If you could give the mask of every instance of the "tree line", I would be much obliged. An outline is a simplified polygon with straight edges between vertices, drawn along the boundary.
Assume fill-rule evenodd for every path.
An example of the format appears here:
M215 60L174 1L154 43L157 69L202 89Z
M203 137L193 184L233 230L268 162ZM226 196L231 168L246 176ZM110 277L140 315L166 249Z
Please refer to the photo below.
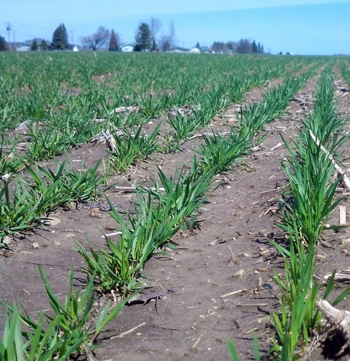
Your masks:
M171 22L167 31L162 30L162 26L160 20L152 17L148 23L144 22L140 23L135 33L135 43L132 50L141 52L150 51L170 51L175 47L177 42L175 32L175 25ZM102 26L100 26L95 33L81 38L81 42L84 48L89 48L95 51L103 47L108 47L108 51L116 51L120 50L121 44L120 35L112 29L111 31ZM217 53L264 53L264 46L254 40L242 39L237 42L233 41L224 42L216 41L207 50ZM51 44L48 44L45 40L41 40L40 45L36 39L34 39L31 46L31 51L42 50L66 50L70 49L70 45L68 41L68 34L65 26L62 22L54 31ZM4 38L0 36L0 50L9 50L9 46ZM199 42L196 47L200 48Z

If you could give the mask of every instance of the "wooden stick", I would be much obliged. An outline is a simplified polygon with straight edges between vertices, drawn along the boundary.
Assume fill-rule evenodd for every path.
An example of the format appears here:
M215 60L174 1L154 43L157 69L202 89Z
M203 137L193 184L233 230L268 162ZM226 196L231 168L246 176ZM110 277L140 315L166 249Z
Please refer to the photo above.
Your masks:
M140 324L131 329L120 334L116 336L113 336L109 339L117 339L122 338L127 335L131 333L137 329L147 324L145 323L147 322L144 322Z
M261 307L268 306L268 303L260 303L252 304L249 303L245 304L237 304L236 307Z
M341 226L345 226L346 224L346 206L342 206L341 204L340 209L340 224Z
M222 295L221 298L225 298L232 295L243 293L247 290L246 289L243 289L235 291Z
M283 144L284 143L280 142L279 143L275 145L275 146L270 149L272 151L273 151L282 146Z
M133 112L137 112L139 109L140 108L136 105L131 105L133 106L124 106L116 108L109 113L111 114L116 113L129 112L129 113Z
M192 349L192 350L196 348L196 347L199 343L201 340L203 336L203 335L202 333L199 337L194 343L191 347L190 349Z
M315 303L319 309L324 315L328 321L331 325L336 327L342 334L344 338L349 345L350 339L350 312L345 310L340 310L335 308L329 303L325 300L320 300Z
M103 238L110 237L116 235L120 235L124 232L120 231L116 231L118 232L114 232L112 233L106 234L100 237Z
M113 136L108 129L105 133L102 129L102 133L106 140L108 144L111 151L114 152L116 148L116 142Z
M204 135L207 136L212 136L214 134L223 135L227 135L231 133L229 132L224 132L220 133L206 133L196 134L186 140L188 141L201 137Z
M327 156L331 161L334 166L335 170L341 175L343 176L343 180L345 185L347 189L350 189L350 180L342 169L335 161L333 157L327 149L323 146L310 129L309 132L311 137L314 141Z
M114 189L117 191L131 192L135 192L137 188L135 187L137 186L114 186ZM143 188L156 191L157 189L157 188L153 187L141 187ZM158 189L161 191L165 191L165 189L161 187L159 188Z

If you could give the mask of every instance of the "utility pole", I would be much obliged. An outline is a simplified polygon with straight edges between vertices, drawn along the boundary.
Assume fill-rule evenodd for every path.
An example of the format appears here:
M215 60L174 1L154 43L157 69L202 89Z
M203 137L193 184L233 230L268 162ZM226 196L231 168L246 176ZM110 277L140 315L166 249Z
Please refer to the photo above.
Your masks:
M10 23L8 21L6 29L8 33L8 39L9 51L11 47L10 44L10 37L12 28Z

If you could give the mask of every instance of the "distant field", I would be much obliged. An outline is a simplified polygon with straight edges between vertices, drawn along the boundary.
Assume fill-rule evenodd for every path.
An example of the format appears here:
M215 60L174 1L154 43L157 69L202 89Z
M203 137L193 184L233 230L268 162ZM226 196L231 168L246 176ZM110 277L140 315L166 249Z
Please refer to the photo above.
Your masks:
M236 101L248 90L276 77L295 73L308 66L332 61L332 58L301 57L257 56L191 55L161 54L82 53L39 53L1 53L1 108L4 115L0 129L9 129L15 127L24 120L45 120L52 124L66 122L67 115L74 118L79 112L79 121L90 122L92 118L111 117L110 112L113 107L128 106L136 104L140 107L140 122L148 116L155 116L174 106L198 104L199 101L213 93L218 93L223 100ZM119 121L120 115L113 115L113 121Z

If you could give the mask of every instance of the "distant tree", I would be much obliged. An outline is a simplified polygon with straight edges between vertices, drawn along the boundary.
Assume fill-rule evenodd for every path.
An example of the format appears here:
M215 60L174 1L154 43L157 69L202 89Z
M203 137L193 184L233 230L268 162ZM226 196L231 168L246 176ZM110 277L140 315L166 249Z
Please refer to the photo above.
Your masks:
M256 43L254 39L251 46L252 48L252 52L254 53L258 53L258 48Z
M152 17L150 19L149 26L153 37L153 41L152 45L151 50L154 51L154 49L158 50L159 40L158 38L157 40L158 34L162 26L161 22L158 18Z
M160 39L159 44L160 48L163 52L168 51L171 49L171 42L169 36L165 35L163 35Z
M257 52L261 54L265 53L264 52L264 46L259 42L257 46Z
M69 46L68 41L68 36L67 31L65 26L62 22L56 29L54 32L51 45L51 49L54 50L64 50L68 49Z
M175 47L176 43L175 27L173 22L170 22L169 27L168 33L166 34L164 34L164 32L159 41L159 46L162 51L168 51Z
M0 36L0 51L8 51L9 49L8 43L6 41L4 37Z
M112 29L109 42L109 51L117 51L119 47L119 36L115 33L113 29Z
M153 38L151 49L149 49L153 52L158 51L158 48L155 40Z
M176 40L175 27L173 22L171 21L169 25L169 36L170 46L173 48L176 44L177 41Z
M36 39L34 39L31 46L30 50L33 51L37 51L38 49L38 44Z
M228 44L223 42L214 42L212 46L211 45L211 50L216 53L226 53L230 52L230 50Z
M226 44L230 52L235 52L238 44L236 42L232 41L228 41Z
M107 41L110 37L110 33L108 29L107 29L102 26L100 26L94 34L90 36L83 37L82 40L83 45L88 46L86 47L90 48L95 51L96 50L102 47Z
M50 48L49 47L46 41L44 40L42 40L40 44L40 50L45 51L46 51Z
M247 39L240 39L237 45L236 52L238 53L247 54L252 52L252 46L251 42Z
M144 50L149 49L152 47L153 39L153 35L150 28L148 24L144 23L143 23L141 24L140 24L137 30L135 37L136 45L138 45L141 49L141 51L146 51Z
M195 47L199 49L201 49L200 43L198 42L197 42Z

